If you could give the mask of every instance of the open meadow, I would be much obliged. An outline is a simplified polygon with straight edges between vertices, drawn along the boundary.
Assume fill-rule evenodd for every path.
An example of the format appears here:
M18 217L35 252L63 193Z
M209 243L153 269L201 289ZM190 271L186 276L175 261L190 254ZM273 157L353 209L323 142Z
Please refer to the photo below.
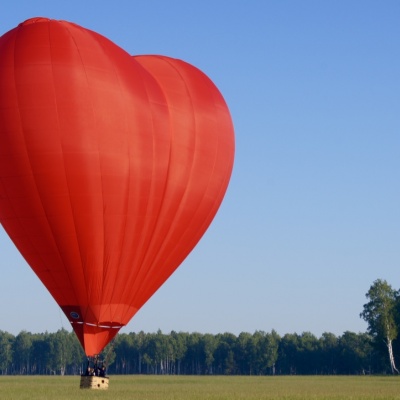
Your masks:
M109 389L104 391L79 388L80 377L76 376L17 376L0 376L0 399L5 400L51 400L78 399L147 400L225 400L296 399L375 399L400 399L400 378L388 376L381 377L375 376L267 376L260 377L234 376L147 376L129 375L131 376L111 376Z

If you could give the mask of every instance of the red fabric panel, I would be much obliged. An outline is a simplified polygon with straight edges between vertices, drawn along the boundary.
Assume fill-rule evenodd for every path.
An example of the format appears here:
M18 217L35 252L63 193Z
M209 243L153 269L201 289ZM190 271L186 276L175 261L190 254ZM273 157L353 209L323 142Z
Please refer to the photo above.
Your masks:
M0 38L0 222L28 263L67 315L87 355L98 354L121 326L125 325L182 262L204 233L216 213L225 193L232 170L234 154L234 134L228 108L216 87L201 71L182 61L160 56L132 57L103 36L68 22L39 18L26 21Z

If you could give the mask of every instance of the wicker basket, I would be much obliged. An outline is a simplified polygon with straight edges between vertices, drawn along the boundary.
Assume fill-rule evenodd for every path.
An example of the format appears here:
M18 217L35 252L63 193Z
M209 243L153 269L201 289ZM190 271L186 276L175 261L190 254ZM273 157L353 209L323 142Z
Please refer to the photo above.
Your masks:
M104 389L102 390L108 389L109 385L109 378L107 377L91 376L81 376L80 387L82 389Z

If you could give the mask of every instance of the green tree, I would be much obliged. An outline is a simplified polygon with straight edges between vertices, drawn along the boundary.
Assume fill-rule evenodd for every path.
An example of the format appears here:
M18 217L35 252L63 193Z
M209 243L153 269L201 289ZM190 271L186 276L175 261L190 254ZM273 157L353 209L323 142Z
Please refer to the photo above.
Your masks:
M334 374L337 372L338 352L338 338L332 333L324 332L320 338L319 343L321 363L321 373L328 374Z
M223 334L218 334L216 337L217 343L214 356L216 366L218 373L228 375L237 373L237 368L235 360L236 336L230 333L225 333Z
M13 360L15 367L15 372L21 374L29 374L30 372L31 351L32 339L32 334L28 332L23 330L17 335L13 344Z
M48 333L42 334L36 334L33 336L32 349L32 372L35 374L49 374L51 367L51 355L50 336Z
M82 363L85 358L85 354L81 345L75 333L70 331L67 336L68 360L69 373L71 373L74 375L79 375L83 373L85 368L83 368L87 365Z
M237 362L240 374L245 374L252 375L255 373L254 369L256 362L256 347L254 342L253 335L247 332L243 332L239 334L237 339L236 352L235 350Z
M338 339L339 356L340 360L338 367L338 373L345 374L364 374L371 371L371 357L372 353L371 340L371 336L366 333L361 333L357 334L353 332L347 331Z
M255 352L256 356L254 362L255 360L255 369L258 374L267 374L270 370L273 375L275 374L275 364L277 360L278 356L278 350L279 346L280 338L276 331L272 330L271 333L266 333L263 331L256 331L253 336L253 341L255 348Z
M279 372L283 374L294 375L298 373L298 368L300 365L299 361L300 349L300 336L296 333L291 334L286 334L281 338L278 352L278 356Z
M155 337L156 347L157 351L156 358L159 369L160 374L168 374L170 369L171 359L173 361L174 356L173 354L172 341L170 341L169 336L162 333L163 332L159 329Z
M217 346L217 342L215 336L210 334L204 334L200 340L200 344L202 347L204 358L204 363L206 371L204 371L208 374L213 374L214 353Z
M133 336L125 333L120 333L122 334L118 334L114 340L115 352L116 355L115 358L116 365L115 366L116 372L119 374L130 374L130 365L134 358L133 345Z
M320 349L320 345L319 341L315 335L310 332L304 332L299 336L298 349L299 364L298 367L298 373L305 374L317 374L321 369L319 362Z
M0 373L3 375L7 374L10 366L12 362L12 353L13 341L15 340L14 336L8 333L9 332L0 331Z
M202 356L201 339L202 335L198 332L194 332L187 335L186 340L187 351L186 351L184 360L185 364L185 373L193 374L196 375L200 375L202 371L202 363L201 365Z
M368 331L376 342L381 340L385 343L388 353L392 374L400 372L396 368L393 350L393 340L396 339L398 332L395 320L395 316L397 293L385 280L377 279L379 280L374 281L366 295L366 297L369 301L363 306L363 310L359 317L363 318L368 324Z
M175 356L176 366L176 373L179 375L181 372L181 365L182 361L185 357L187 349L187 338L188 334L182 332L178 333L172 330L170 335L173 343L173 347Z
M60 375L65 375L66 370L67 366L72 360L72 354L71 349L69 345L69 335L70 335L66 329L62 328L55 333L50 335L50 348L52 349L51 356L52 361L51 364L54 374L60 373Z

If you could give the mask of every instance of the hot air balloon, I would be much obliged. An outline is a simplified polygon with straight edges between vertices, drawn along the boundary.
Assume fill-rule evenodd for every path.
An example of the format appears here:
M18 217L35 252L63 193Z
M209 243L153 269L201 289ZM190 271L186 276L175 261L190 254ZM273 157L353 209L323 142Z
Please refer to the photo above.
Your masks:
M210 225L224 197L232 171L234 156L234 131L229 111L221 94L209 78L195 67L181 60L156 55L132 56L103 36L73 23L42 18L31 18L0 37L0 222L22 255L64 312L88 356L97 355L128 322L186 258Z

